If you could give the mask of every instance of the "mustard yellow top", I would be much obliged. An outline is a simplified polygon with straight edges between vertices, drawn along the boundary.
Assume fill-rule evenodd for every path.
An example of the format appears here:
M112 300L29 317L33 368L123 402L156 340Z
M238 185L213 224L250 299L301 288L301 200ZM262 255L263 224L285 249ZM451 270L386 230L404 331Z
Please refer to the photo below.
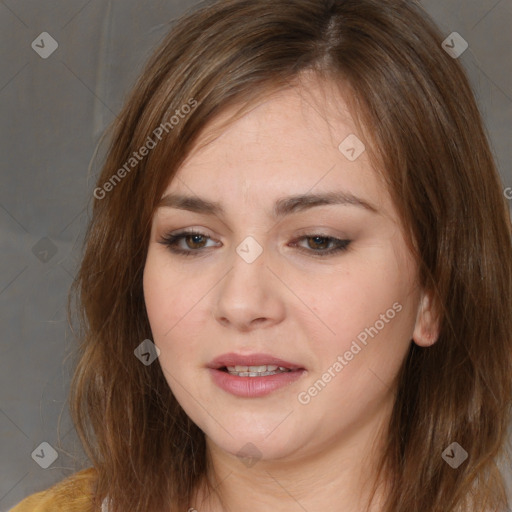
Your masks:
M93 467L74 474L58 483L47 490L30 495L8 512L93 512L92 499L93 486L96 476L96 472Z

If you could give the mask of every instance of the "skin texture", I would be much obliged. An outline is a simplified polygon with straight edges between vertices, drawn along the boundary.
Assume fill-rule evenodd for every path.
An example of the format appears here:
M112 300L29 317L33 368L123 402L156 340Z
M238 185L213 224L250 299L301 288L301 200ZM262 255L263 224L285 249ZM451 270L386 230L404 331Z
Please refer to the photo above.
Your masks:
M144 294L154 341L161 352L158 361L175 396L191 419L205 432L213 469L212 479L220 484L225 510L246 510L249 502L251 511L330 510L357 511L366 496L381 433L389 418L394 399L394 380L412 340L424 347L436 341L436 328L428 308L428 298L417 286L417 265L408 251L393 204L364 151L353 163L340 152L338 144L357 130L344 100L324 83L312 81L304 88L292 88L267 97L240 119L215 133L218 123L228 120L231 112L222 113L202 136L218 136L201 149L192 151L165 192L181 193L220 202L226 212L219 217L164 206L155 211L144 274ZM299 380L262 398L238 398L215 386L206 365L216 357L229 352L244 354L265 353L302 365L306 370ZM348 204L317 206L276 219L270 215L276 199L297 194L339 191L349 192L374 206L378 212ZM366 345L337 373L306 405L298 400L351 346L361 332L370 327L397 302L402 307ZM188 256L174 254L161 241L163 236L191 227L212 238L180 239L178 247L201 254ZM323 257L314 254L334 246L327 241L300 237L317 234L351 240L347 250ZM254 238L264 251L249 264L235 250L248 235ZM192 506L199 511L221 509L220 505L200 492ZM256 459L250 466L235 455L249 442L257 448Z

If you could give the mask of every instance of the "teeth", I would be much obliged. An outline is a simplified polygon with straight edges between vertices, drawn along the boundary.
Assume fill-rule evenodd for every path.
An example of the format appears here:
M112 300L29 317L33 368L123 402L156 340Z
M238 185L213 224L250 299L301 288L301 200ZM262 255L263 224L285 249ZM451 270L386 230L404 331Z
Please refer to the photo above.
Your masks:
M233 375L244 377L250 377L261 376L274 375L279 373L292 371L290 369L283 367L279 367L276 365L269 365L251 366L237 365L235 366L228 366L226 367L229 373Z

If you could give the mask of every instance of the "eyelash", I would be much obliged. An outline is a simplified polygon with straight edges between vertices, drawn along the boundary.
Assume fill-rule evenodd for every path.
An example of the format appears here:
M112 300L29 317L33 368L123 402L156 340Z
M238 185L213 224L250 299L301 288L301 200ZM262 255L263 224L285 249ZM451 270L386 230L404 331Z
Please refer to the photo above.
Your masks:
M178 242L190 236L200 236L211 241L210 237L198 231L188 230L173 234L167 234L158 242L168 247L172 253L187 256L198 256L204 248L187 250L176 248ZM333 242L337 245L335 247L325 251L320 251L310 250L300 247L299 251L307 253L316 257L324 257L340 253L345 252L350 244L352 240L342 240L334 237L330 237L319 233L314 234L306 234L299 238L298 241L310 238L320 238L329 242Z

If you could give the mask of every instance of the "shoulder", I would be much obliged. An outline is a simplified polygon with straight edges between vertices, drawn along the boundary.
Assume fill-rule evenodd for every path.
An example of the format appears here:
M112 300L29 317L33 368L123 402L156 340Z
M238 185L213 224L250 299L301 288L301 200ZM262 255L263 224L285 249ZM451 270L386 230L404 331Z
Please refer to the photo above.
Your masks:
M68 477L47 490L30 495L9 511L10 512L88 512L93 510L92 499L96 477L96 470L93 468L89 468Z

